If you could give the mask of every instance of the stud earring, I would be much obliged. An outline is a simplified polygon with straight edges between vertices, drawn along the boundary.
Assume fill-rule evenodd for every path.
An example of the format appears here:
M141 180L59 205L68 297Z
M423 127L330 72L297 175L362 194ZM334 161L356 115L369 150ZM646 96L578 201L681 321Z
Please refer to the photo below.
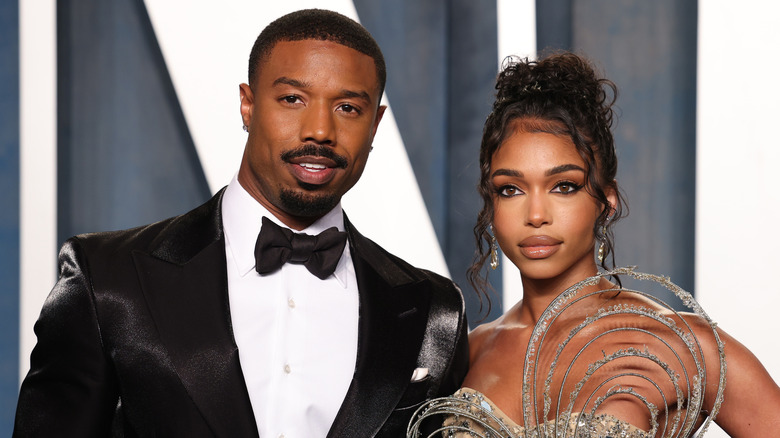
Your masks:
M498 248L495 236L494 237L492 225L490 225L491 239L490 265L491 269L496 270L499 264L498 255Z
M248 133L249 132L248 127L247 125L243 125L243 130Z

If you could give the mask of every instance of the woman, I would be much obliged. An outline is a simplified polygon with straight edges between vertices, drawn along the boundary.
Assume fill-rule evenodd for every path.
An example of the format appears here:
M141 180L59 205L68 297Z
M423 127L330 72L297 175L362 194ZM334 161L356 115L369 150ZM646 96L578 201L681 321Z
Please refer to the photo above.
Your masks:
M521 273L524 298L495 321L479 326L470 335L470 371L456 396L434 402L420 410L422 419L437 412L447 416L444 429L459 437L461 432L491 432L496 436L691 436L700 426L709 424L708 416L717 413L715 421L733 437L777 436L780 432L780 390L760 363L746 348L717 328L689 296L666 280L623 270L597 276L613 249L611 227L623 216L623 202L616 181L617 160L611 129L616 88L611 81L598 77L587 61L568 52L533 61L510 61L498 77L496 101L485 125L480 154L481 174L479 190L484 202L475 230L479 254L468 275L476 289L486 293L487 280L480 276L488 259L495 270L498 245ZM622 289L618 273L662 282L691 306L692 313L678 313L644 293Z

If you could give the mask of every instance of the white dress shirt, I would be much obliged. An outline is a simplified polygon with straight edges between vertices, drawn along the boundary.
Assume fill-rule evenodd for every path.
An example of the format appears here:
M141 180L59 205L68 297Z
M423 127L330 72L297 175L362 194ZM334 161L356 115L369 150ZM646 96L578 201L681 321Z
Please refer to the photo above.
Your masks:
M358 290L348 244L333 275L321 281L302 265L287 263L279 271L263 276L255 271L254 250L263 215L283 227L288 228L253 198L234 177L223 196L222 214L225 237L230 308L234 336L238 347L241 366L261 438L325 437L349 388L356 364L358 327ZM313 235L333 226L344 232L343 214L340 204L302 232Z

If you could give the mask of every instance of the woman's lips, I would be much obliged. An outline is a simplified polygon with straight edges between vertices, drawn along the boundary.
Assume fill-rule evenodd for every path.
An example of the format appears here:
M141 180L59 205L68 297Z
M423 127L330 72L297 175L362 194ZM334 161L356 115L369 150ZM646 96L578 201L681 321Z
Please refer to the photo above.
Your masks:
M522 254L526 257L532 259L542 259L550 256L557 252L560 248L561 241L549 236L539 235L541 236L532 236L527 238L520 242L520 249Z

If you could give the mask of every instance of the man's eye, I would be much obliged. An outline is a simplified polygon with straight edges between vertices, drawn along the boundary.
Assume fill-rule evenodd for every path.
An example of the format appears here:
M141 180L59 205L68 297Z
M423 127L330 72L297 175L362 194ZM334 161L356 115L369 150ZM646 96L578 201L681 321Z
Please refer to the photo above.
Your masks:
M350 104L344 104L340 106L340 110L343 112L350 114L359 114L360 112L358 108Z
M300 99L296 96L293 95L289 96L284 96L282 99L285 103L294 104L300 101Z

